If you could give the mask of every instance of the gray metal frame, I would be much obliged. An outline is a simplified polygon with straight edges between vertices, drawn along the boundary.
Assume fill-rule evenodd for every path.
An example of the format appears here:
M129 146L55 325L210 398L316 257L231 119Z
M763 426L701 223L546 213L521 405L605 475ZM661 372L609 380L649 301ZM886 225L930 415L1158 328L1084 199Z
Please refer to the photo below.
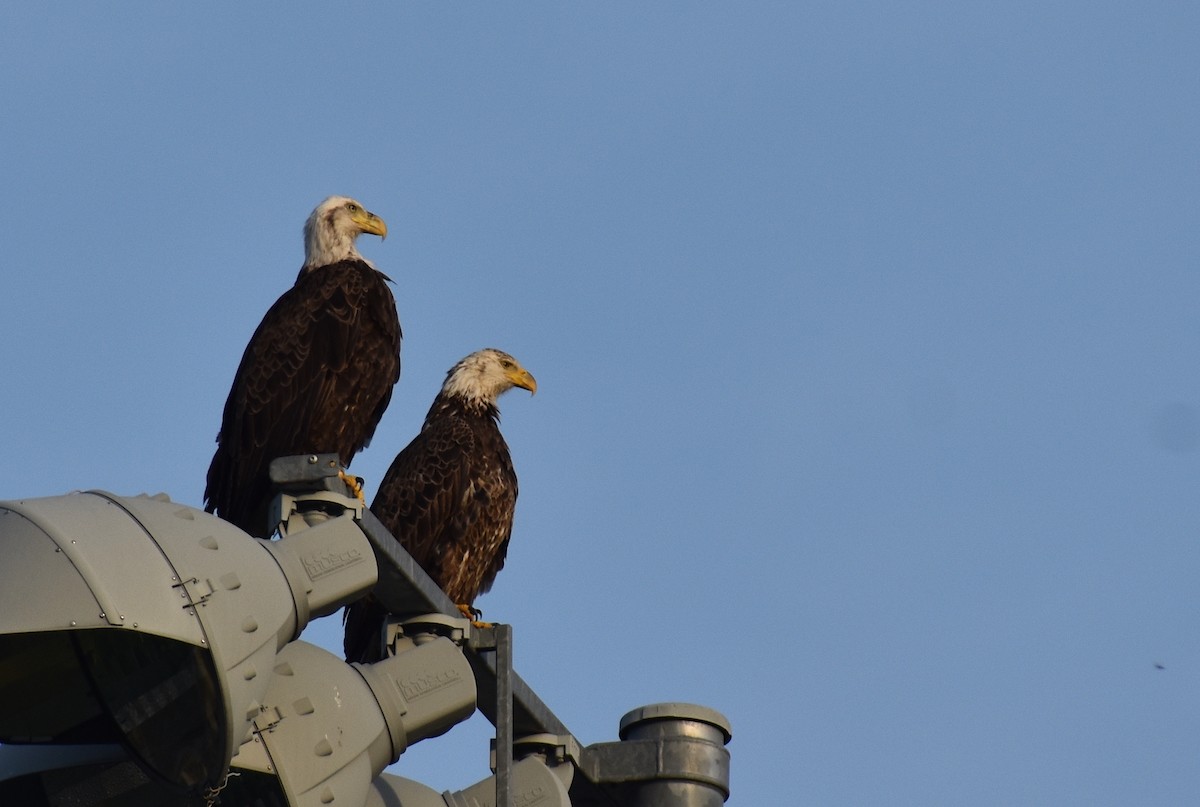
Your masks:
M430 715L428 728L418 728L404 702L390 705L385 673L440 648L439 670L457 662L474 678L475 705L497 727L492 759L496 776L463 791L430 797L419 783L378 775L364 804L420 804L515 806L527 801L530 792L562 791L552 802L593 807L718 807L729 796L729 722L708 707L677 703L655 704L630 711L620 720L620 740L583 746L512 667L513 629L508 625L473 625L340 480L336 458L318 455L282 458L272 465L272 477L281 490L272 514L282 540L263 543L214 518L160 496L128 498L99 493L0 504L0 539L23 530L4 581L36 591L21 577L50 572L60 593L65 580L82 580L78 609L67 600L42 599L56 607L42 610L31 601L0 617L0 647L24 647L23 636L68 637L79 631L108 631L88 636L143 636L129 614L141 614L141 632L153 618L155 598L171 596L184 605L157 634L213 654L213 672L228 695L227 677L245 691L239 702L227 703L223 744L243 742L233 761L247 778L280 773L243 736L290 756L282 723L269 721L271 698L285 705L294 701L290 682L273 683L253 670L266 671L275 655L325 679L355 674L338 660L294 640L309 619L328 614L369 590L396 618L389 631L398 654L376 665L354 665L374 692L370 717L387 728L363 750L376 773L404 750L405 743L441 733L469 713L471 694ZM51 785L79 769L81 782L122 782L123 797L76 789L79 805L192 803L175 790L166 798L154 781L137 772L145 761L119 745L90 746L41 744L0 747L0 796ZM260 635L261 650L243 650L226 671L214 638L227 650L244 636ZM0 700L0 726L21 724L28 705ZM210 790L208 803L240 803L237 787ZM21 659L0 656L0 678L21 672ZM128 574L130 558L157 582ZM85 612L91 623L78 625L75 611ZM264 704L259 714L240 702ZM126 554L121 562L112 563L112 552ZM271 803L291 803L281 792ZM187 574L175 573L173 563L187 567ZM253 612L261 615L254 621L238 615Z

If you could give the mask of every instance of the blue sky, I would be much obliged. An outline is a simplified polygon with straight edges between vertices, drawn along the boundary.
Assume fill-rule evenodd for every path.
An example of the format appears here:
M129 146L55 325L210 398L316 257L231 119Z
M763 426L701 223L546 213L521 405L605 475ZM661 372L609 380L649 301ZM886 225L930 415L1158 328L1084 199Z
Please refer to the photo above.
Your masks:
M6 7L0 12L0 242L3 246L0 418L7 426L0 498L52 495L79 488L164 492L198 506L224 399L248 335L301 265L301 222L325 195L351 194L389 222L388 240L363 239L362 250L392 277L405 334L402 378L373 443L352 465L371 489L418 426L449 365L489 345L514 353L539 379L538 396L510 393L501 406L522 489L508 566L480 603L489 617L515 625L517 668L584 743L614 740L624 711L663 699L705 703L732 720L732 805L1187 804L1199 796L1200 643L1197 632L1200 236L1200 9L1189 3L387 3L291 4L286 11L241 4ZM479 719L406 753L395 770L439 788L461 788L486 774L488 725ZM326 619L304 637L336 649L340 626Z

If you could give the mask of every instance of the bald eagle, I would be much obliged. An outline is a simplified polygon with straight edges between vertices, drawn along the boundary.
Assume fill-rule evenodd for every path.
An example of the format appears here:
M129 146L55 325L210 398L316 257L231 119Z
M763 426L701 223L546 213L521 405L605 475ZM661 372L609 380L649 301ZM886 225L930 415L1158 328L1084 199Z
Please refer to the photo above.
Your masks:
M511 532L518 485L509 450L499 428L498 396L515 386L536 393L536 380L511 355L496 349L485 349L467 356L452 367L417 436L395 458L380 485L370 509L412 557L466 614L477 595L488 590L504 563ZM344 616L345 627L344 650L348 661L372 662L380 659L380 636L387 613L370 595L348 606Z
M386 237L386 223L352 199L333 195L316 207L304 225L305 260L294 285L269 308L244 352L225 405L215 453L206 476L205 508L253 535L266 538L274 527L266 523L271 496L268 468L273 459L287 455L336 452L345 467L369 441L387 405L400 372L401 327L388 278L359 255L354 242L362 232Z

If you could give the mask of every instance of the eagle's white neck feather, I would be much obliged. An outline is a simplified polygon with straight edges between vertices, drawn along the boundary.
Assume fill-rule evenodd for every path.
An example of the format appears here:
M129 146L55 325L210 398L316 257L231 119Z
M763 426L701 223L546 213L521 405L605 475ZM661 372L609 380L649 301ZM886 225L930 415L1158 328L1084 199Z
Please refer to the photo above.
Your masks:
M355 245L358 231L337 226L340 222L349 220L336 215L336 208L327 201L313 211L304 226L305 259L304 268L309 269L332 264L342 261L362 258Z
M494 406L499 395L512 388L513 384L500 365L500 358L511 358L499 351L492 349L486 349L469 355L454 365L448 373L442 388L443 394L463 399L475 405L490 405Z

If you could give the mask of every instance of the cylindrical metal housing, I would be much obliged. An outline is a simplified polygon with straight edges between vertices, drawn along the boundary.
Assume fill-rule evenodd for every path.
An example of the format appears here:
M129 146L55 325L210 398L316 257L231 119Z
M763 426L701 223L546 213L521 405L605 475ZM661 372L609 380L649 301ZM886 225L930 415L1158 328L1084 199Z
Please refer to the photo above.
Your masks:
M636 783L630 789L630 807L721 807L729 795L729 753L725 746L731 738L730 722L717 711L700 705L680 703L662 703L640 707L624 715L619 723L622 742L655 744L657 762L654 776Z

